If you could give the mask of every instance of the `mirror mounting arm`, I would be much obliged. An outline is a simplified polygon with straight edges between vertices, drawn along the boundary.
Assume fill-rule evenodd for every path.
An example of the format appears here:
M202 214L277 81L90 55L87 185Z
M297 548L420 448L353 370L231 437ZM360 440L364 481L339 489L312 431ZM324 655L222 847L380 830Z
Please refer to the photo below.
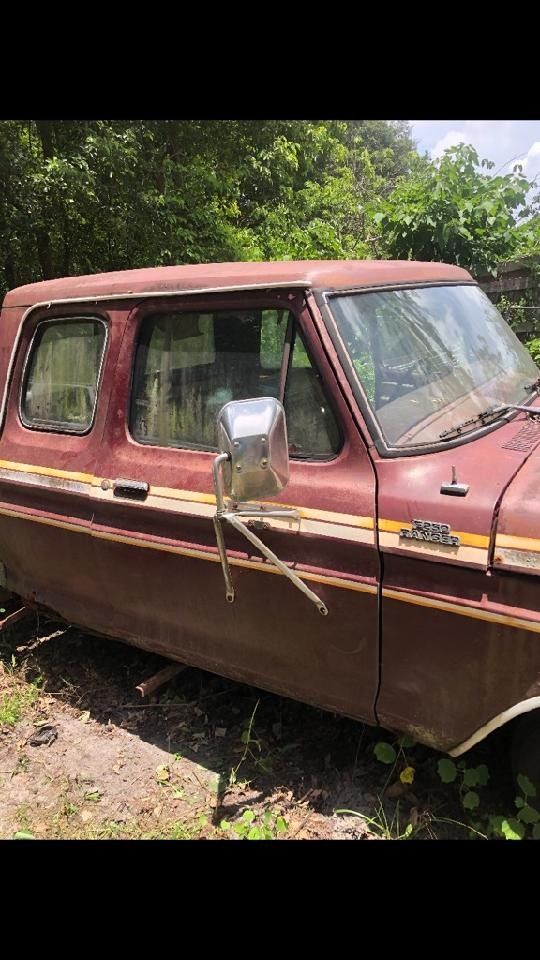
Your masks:
M229 462L231 458L229 454L224 453L217 456L213 463L213 476L216 499L217 511L213 519L218 547L226 588L226 600L231 603L235 601L235 592L225 545L223 526L224 520L229 523L249 541L272 563L314 604L322 615L328 615L328 609L322 600L312 591L308 588L304 581L285 564L242 522L241 517L272 517L298 519L298 514L296 510L278 509L274 510L258 509L234 511L225 509L221 471L221 467L225 462Z
M213 460L213 479L216 498L217 512L218 518L225 511L223 487L221 472L221 465L232 460L229 453L221 453Z
M271 562L314 604L322 615L328 615L328 609L321 599L312 591L308 588L304 581L285 564L247 527L242 522L234 512L223 513L223 519L226 519L235 529L241 533ZM272 516L272 512L268 510L267 516Z
M222 464L231 460L230 454L222 453L215 458L213 462L213 478L216 500L217 511L213 519L217 543L226 589L226 600L230 603L234 602L235 596L235 592L225 545L223 526L223 522L225 510L221 468Z

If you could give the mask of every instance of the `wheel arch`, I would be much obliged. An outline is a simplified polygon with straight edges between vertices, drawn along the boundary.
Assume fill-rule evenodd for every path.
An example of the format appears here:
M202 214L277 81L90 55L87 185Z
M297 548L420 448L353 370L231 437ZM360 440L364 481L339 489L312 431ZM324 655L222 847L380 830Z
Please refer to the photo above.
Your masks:
M446 752L453 757L458 757L465 753L484 739L496 730L506 725L517 716L537 710L540 710L540 696L535 696L519 702L511 707L500 713L478 729L464 741Z

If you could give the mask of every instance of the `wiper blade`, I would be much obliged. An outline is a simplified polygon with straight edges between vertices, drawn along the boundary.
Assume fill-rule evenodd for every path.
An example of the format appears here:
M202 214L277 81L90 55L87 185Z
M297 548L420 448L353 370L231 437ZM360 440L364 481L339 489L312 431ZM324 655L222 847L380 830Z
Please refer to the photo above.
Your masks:
M530 417L535 419L540 418L540 408L531 408L525 405L507 404L496 407L492 407L475 415L471 418L439 434L439 439L448 439L454 436L459 436L465 428L480 421L482 425L491 417L499 418L509 411L520 411L524 412Z
M540 376L538 379L530 383L524 384L524 388L527 392L532 394L540 392Z
M482 424L491 416L499 415L508 408L504 407L500 408L495 407L491 407L458 424L439 434L439 439L445 439L455 435L455 436L459 436L465 428L478 422L479 420Z

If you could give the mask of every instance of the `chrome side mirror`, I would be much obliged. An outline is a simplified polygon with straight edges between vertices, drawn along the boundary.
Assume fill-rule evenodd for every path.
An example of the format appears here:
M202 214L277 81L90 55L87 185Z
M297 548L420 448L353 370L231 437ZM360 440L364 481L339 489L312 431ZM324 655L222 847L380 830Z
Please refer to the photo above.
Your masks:
M296 510L285 508L268 509L258 504L244 506L242 502L255 498L264 498L278 494L289 481L288 441L284 408L278 400L272 397L227 402L218 415L218 439L220 454L214 459L213 474L217 508L214 523L218 547L225 581L227 602L234 602L235 594L224 540L223 523L228 522L255 546L303 593L314 603L321 614L326 615L329 611L320 598L307 587L303 580L279 559L244 523L244 518L275 518L300 520ZM233 502L225 506L225 495Z
M229 457L223 468L223 477L225 492L235 502L269 497L278 494L287 484L289 477L288 445L285 412L280 400L270 397L228 402L218 414L218 442L220 451Z

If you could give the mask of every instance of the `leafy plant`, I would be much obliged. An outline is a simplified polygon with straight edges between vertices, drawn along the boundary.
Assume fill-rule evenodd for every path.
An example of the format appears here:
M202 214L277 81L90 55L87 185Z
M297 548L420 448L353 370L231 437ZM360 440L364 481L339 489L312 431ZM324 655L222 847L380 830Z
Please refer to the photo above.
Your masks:
M221 822L220 827L223 831L233 833L240 839L253 840L274 840L288 831L288 824L282 816L269 810L259 815L250 809L246 809L239 820L233 823L224 818Z
M519 774L517 780L521 792L514 802L517 811L516 815L481 815L486 824L485 830L494 836L512 840L524 839L527 834L527 827L531 828L529 832L532 839L540 839L540 814L529 802L536 797L536 788L526 776ZM487 785L490 775L487 766L483 764L476 767L467 767L463 761L456 765L450 758L441 758L438 763L438 774L443 783L448 784L458 781L460 800L465 811L471 812L478 811L481 805L480 788ZM478 827L482 826L482 821L472 823L476 833Z
M5 120L0 126L0 291L40 279L159 264L210 262L214 261L363 256L369 252L372 226L365 204L375 194L385 195L409 168L413 150L409 125L398 121L279 120L89 121Z
M514 816L503 817L497 816L490 818L490 826L493 833L508 840L516 840L525 839L527 832L529 826L531 839L540 840L540 812L529 801L536 798L537 792L534 785L524 774L519 774L517 780L521 793L516 797L514 803L518 813Z
M415 832L415 828L411 822L407 822L403 829L400 823L399 812L399 803L397 804L393 815L389 820L380 797L378 799L378 804L375 816L371 817L356 811L348 809L339 809L335 811L335 815L344 815L356 817L362 820L380 837L387 840L406 840L411 838Z
M532 338L531 340L527 341L525 345L529 351L534 361L538 365L540 365L540 338Z
M415 770L406 753L406 750L411 748L415 745L415 741L410 737L406 735L400 735L393 744L386 741L380 741L375 744L373 752L377 759L383 764L392 767L387 781L388 783L394 771L396 765L399 761L401 766L400 777L401 782L405 784L412 784L414 780Z
M229 780L229 786L236 784L238 771L249 756L254 764L265 772L269 772L272 768L272 766L270 758L261 756L262 750L262 741L254 735L254 718L260 702L258 699L252 713L241 735L241 743L245 746L240 760L236 766L231 769Z
M379 741L374 745L373 752L379 762L390 768L388 775L382 790L383 796L397 768L400 767L399 782L406 787L412 785L414 781L416 770L407 752L416 745L414 739L407 735L401 735L392 743L385 741ZM408 821L403 830L400 823L398 803L389 821L382 799L378 796L376 809L373 818L347 810L339 810L335 813L359 816L384 839L409 839L416 831L416 825Z
M95 803L100 803L102 796L101 792L97 790L92 790L94 791L89 791L85 792L83 799L88 802Z
M483 764L473 768L468 768L463 761L456 765L450 758L443 758L438 761L437 771L443 783L451 783L459 779L459 792L462 805L465 810L472 811L476 810L480 804L480 797L477 790L488 783L490 776L487 766Z

